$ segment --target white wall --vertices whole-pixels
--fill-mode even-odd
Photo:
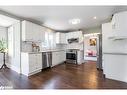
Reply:
[[[98,34],[93,33],[95,34],[91,34],[87,35],[89,34],[84,34],[84,60],[90,60],[97,61],[97,56],[96,58],[97,52],[97,46],[96,45],[94,46],[90,46],[89,40],[92,38],[96,38],[96,40],[98,36],[96,35]],[[88,56],[88,52],[93,52],[93,56],[95,57]]]
[[[94,38],[92,37],[97,38],[97,35],[93,35],[85,36],[84,34],[84,51],[86,55],[87,50],[90,50],[96,53],[97,53],[97,47],[95,46],[90,46],[89,42],[90,38]]]
[[[5,27],[0,26],[0,41],[2,38],[7,40],[7,28]]]
[[[0,26],[0,40],[4,39],[7,40],[7,28],[5,27]],[[2,66],[3,62],[3,53],[0,53],[0,68]],[[6,61],[7,63],[7,60]]]
[[[102,33],[102,31],[101,27],[95,27],[93,28],[92,28],[84,30],[83,31],[84,34],[97,33]]]
[[[21,41],[20,37],[21,39],[20,35],[21,36],[20,32],[21,34],[20,29],[20,21],[16,21],[18,22],[16,23],[11,26],[13,29],[11,32],[13,32],[12,36],[13,36],[10,41],[9,43],[8,41],[8,45],[10,45],[9,48],[10,46],[9,51],[11,52],[8,53],[9,59],[10,60],[9,63],[9,67],[13,70],[19,73],[22,71],[20,71],[21,69],[21,63],[20,65],[21,61],[20,63],[21,56],[20,51],[21,53],[21,46],[20,48]],[[11,35],[8,35],[9,38]]]

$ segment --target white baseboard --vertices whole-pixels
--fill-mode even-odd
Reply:
[[[8,68],[10,68],[10,64],[6,63],[5,63]],[[1,65],[0,63],[0,67],[4,64],[3,62]]]
[[[7,67],[10,68],[10,64],[8,63],[6,63]]]
[[[16,72],[20,74],[20,68],[18,68],[14,66],[10,65],[12,66],[9,66],[9,68]]]

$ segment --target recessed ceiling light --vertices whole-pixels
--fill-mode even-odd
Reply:
[[[96,15],[95,17],[94,15],[93,19],[97,19]]]
[[[80,23],[80,19],[76,18],[74,19],[69,20],[69,23],[74,24],[79,24]]]

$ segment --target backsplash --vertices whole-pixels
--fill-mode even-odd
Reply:
[[[41,51],[52,49],[54,50],[57,49],[63,50],[66,49],[66,45],[58,44],[57,44],[52,47],[48,47],[44,45],[46,44],[42,43],[36,43],[38,46],[39,44],[40,50]],[[31,52],[32,50],[32,43],[30,42],[22,42],[22,52]]]
[[[73,44],[68,44],[66,47],[66,49],[78,49],[83,50],[83,43],[71,43]]]
[[[32,47],[31,44],[33,43],[22,42],[22,52],[31,52],[32,51]]]

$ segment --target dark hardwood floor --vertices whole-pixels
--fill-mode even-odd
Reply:
[[[103,77],[102,71],[98,71],[96,68],[96,63],[94,62],[90,62],[90,61],[84,64],[79,65],[69,64],[62,64],[54,67],[50,69],[46,69],[41,72],[36,74],[29,77],[23,76],[25,75],[20,75],[17,73],[9,69],[4,69],[0,71],[0,86],[13,86],[14,89],[127,89],[127,83],[113,80],[107,79]]]

